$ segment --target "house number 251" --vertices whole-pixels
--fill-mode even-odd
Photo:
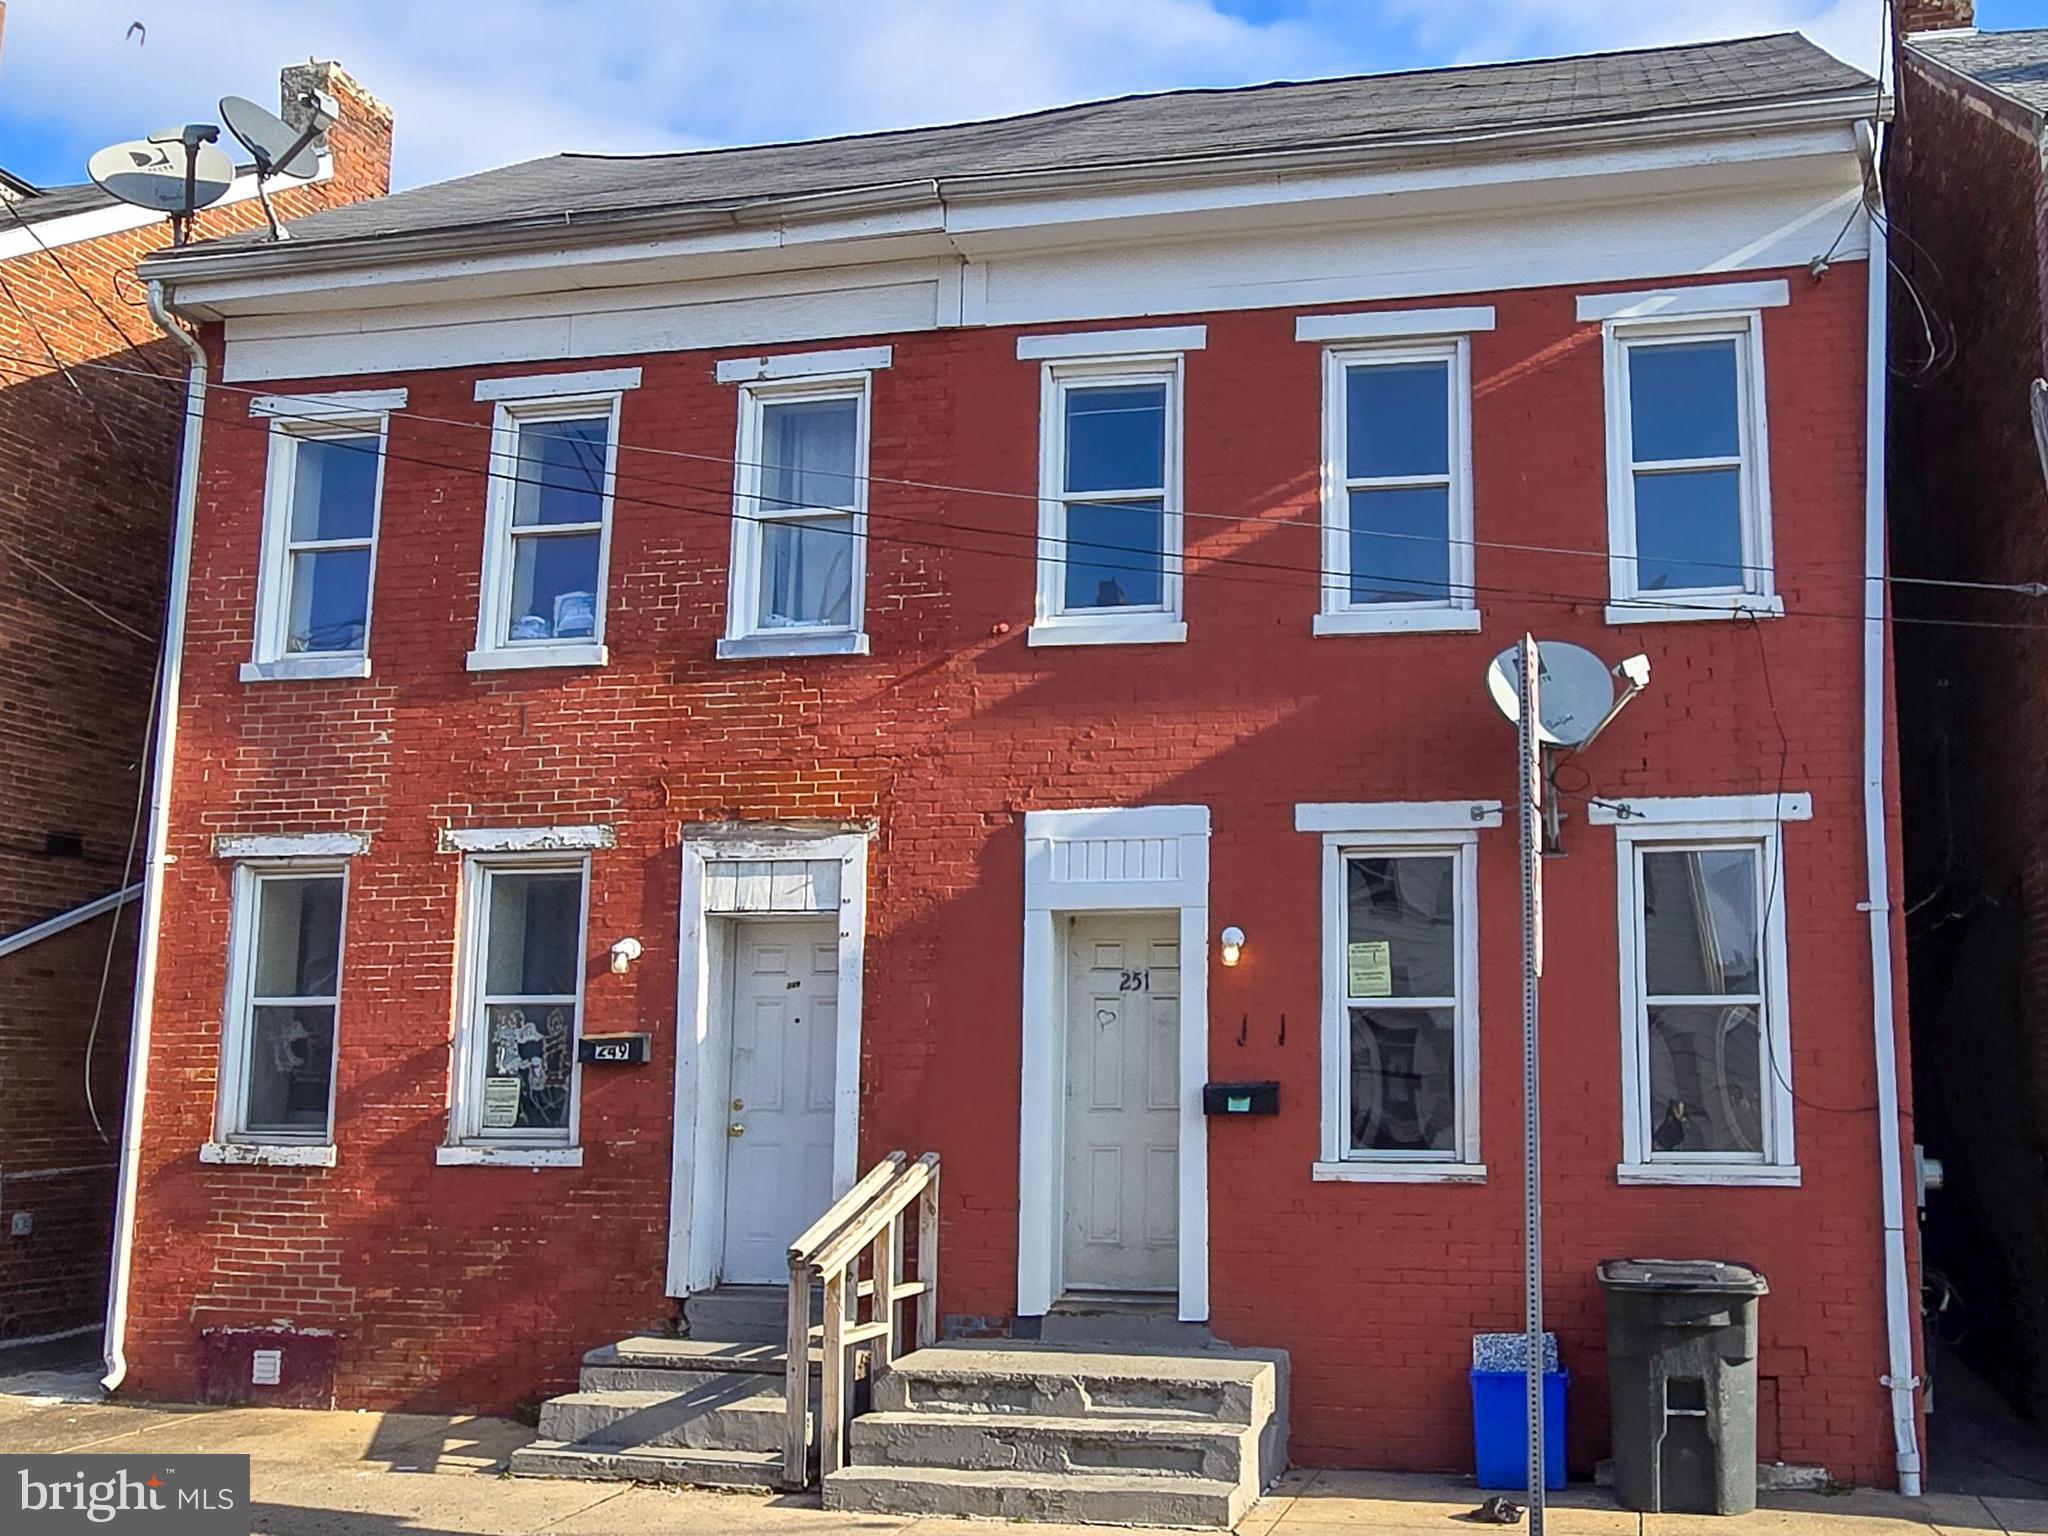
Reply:
[[[1149,990],[1149,970],[1126,970],[1121,973],[1120,991],[1128,993]]]

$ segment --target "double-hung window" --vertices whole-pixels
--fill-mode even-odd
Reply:
[[[1652,313],[1605,321],[1610,534],[1610,620],[1619,623],[1782,612],[1774,587],[1761,311],[1687,313],[1684,297],[1693,290],[1674,290],[1675,315],[1651,301],[1634,306]],[[1734,285],[1774,290],[1783,285]],[[1581,299],[1582,317],[1592,301]]]
[[[241,670],[245,681],[317,677],[360,677],[369,675],[369,633],[376,544],[380,515],[389,406],[403,403],[403,391],[317,397],[258,399],[253,405],[271,417],[254,656]]]
[[[1036,620],[1028,637],[1033,645],[1183,641],[1181,457],[1184,348],[1201,347],[1206,339],[1202,327],[1146,331],[1020,338],[1019,357],[1044,359],[1041,406],[1041,486]],[[1063,344],[1077,355],[1058,356]]]
[[[228,1146],[321,1147],[333,1143],[334,1084],[346,883],[345,867],[338,863],[293,861],[269,865],[242,862],[235,868],[229,963],[229,993],[220,1077],[219,1140]]]
[[[1468,342],[1460,339],[1329,349],[1325,355],[1323,599],[1314,632],[1324,634],[1407,629],[1477,629],[1479,620],[1474,601]]]
[[[606,659],[604,631],[611,524],[616,485],[621,388],[638,383],[638,370],[614,370],[601,373],[480,382],[477,397],[497,400],[493,429],[477,644],[468,661],[472,670],[541,665],[602,665]]]
[[[527,854],[471,857],[466,864],[463,1011],[458,1032],[457,1072],[451,1147],[540,1151],[575,1148],[578,1125],[577,1088],[587,917],[588,859],[579,855]]]
[[[858,653],[868,649],[864,624],[869,386],[867,374],[850,377],[748,385],[742,389],[728,632],[718,649],[722,656]]]
[[[1476,855],[1479,825],[1499,825],[1498,804],[1302,806],[1296,825],[1324,832],[1323,1135],[1315,1176],[1325,1180],[1483,1179],[1479,1156]]]
[[[1634,802],[1652,814],[1616,821],[1621,925],[1624,1140],[1620,1177],[1630,1182],[1794,1182],[1793,1115],[1787,1010],[1784,867],[1773,796],[1728,816],[1698,816],[1697,807],[1674,801],[1681,819],[1657,817],[1654,802]],[[1789,797],[1797,814],[1806,797]]]

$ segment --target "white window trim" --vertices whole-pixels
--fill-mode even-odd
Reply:
[[[336,410],[318,413],[270,414],[265,479],[253,657],[240,668],[240,681],[249,682],[368,677],[383,493],[388,457],[389,413],[382,410]],[[368,540],[324,541],[351,547],[367,543],[370,562],[365,594],[363,639],[360,648],[302,653],[286,651],[291,601],[291,524],[297,455],[306,440],[375,434],[378,451]],[[398,394],[402,406],[404,391],[379,392],[379,399]]]
[[[402,410],[407,406],[409,395],[405,387],[379,390],[346,391],[305,394],[258,395],[249,400],[250,417],[276,417],[297,421],[323,421],[338,418],[366,418]]]
[[[728,630],[715,649],[719,659],[868,653],[865,612],[872,391],[872,374],[861,371],[795,377],[776,383],[744,385],[740,392],[735,460],[734,507],[727,607]],[[850,399],[857,402],[850,614],[848,625],[817,625],[764,629],[757,624],[763,523],[846,515],[845,509],[816,512],[809,509],[763,510],[760,505],[765,412],[773,404]]]
[[[444,828],[437,838],[438,850],[444,853],[561,853],[604,850],[616,847],[616,829],[608,823],[546,827]]]
[[[1789,284],[1782,279],[1751,282],[1690,285],[1659,289],[1579,295],[1575,304],[1579,322],[1622,320],[1729,313],[1789,305]]]
[[[1041,370],[1040,484],[1036,616],[1026,638],[1030,647],[1185,642],[1182,464],[1185,381],[1184,358],[1178,351],[1131,356],[1099,354],[1046,359]],[[1074,382],[1084,386],[1164,384],[1166,396],[1162,499],[1162,600],[1158,607],[1066,612],[1063,608],[1066,559],[1066,526],[1064,394]],[[1169,332],[1121,333],[1154,336]]]
[[[436,1159],[451,1164],[504,1163],[525,1166],[580,1165],[581,1042],[587,998],[587,956],[592,875],[589,852],[536,851],[465,854],[461,880],[458,1010],[453,1040],[448,1136]],[[581,879],[567,1125],[563,1131],[485,1130],[481,1124],[483,1109],[481,1090],[485,1029],[481,1015],[484,995],[484,966],[488,929],[487,884],[492,873],[540,874],[573,872]],[[532,1154],[546,1152],[577,1155],[536,1158]],[[522,1156],[479,1156],[484,1151]]]
[[[276,857],[238,860],[232,874],[226,997],[224,1004],[214,1134],[207,1146],[296,1150],[306,1152],[325,1150],[332,1166],[348,928],[349,868],[346,858],[321,857],[305,858]],[[267,879],[336,877],[342,882],[334,998],[334,1019],[326,1123],[319,1131],[302,1135],[246,1130],[248,1052],[253,1021],[258,899],[261,884]],[[238,1162],[296,1162],[299,1158],[225,1155],[214,1158],[201,1151],[202,1161]]]
[[[435,1162],[440,1166],[505,1166],[535,1168],[554,1167],[580,1168],[583,1164],[582,1146],[550,1147],[504,1145],[442,1145],[436,1148]]]
[[[1623,1184],[1700,1185],[1783,1187],[1801,1183],[1796,1147],[1789,1009],[1787,898],[1782,830],[1785,823],[1811,818],[1811,798],[1803,793],[1774,796],[1696,797],[1630,801],[1631,815],[1617,815],[1611,807],[1592,806],[1592,822],[1614,826],[1616,837],[1617,907],[1621,1024],[1622,1155],[1616,1177]],[[1763,998],[1766,1047],[1763,1089],[1766,1149],[1760,1160],[1654,1155],[1649,1146],[1652,1112],[1648,1099],[1645,996],[1641,968],[1639,852],[1659,845],[1744,844],[1761,845],[1759,919],[1763,926]]]
[[[229,860],[340,859],[367,853],[370,843],[369,834],[353,832],[323,832],[300,834],[216,834],[213,840],[213,857]]]
[[[1710,620],[1782,615],[1784,606],[1775,589],[1771,476],[1761,309],[1706,309],[1674,309],[1677,318],[1606,319],[1602,331],[1608,497],[1610,601],[1605,616],[1609,624]],[[1715,588],[1640,590],[1637,586],[1635,491],[1626,354],[1635,342],[1726,338],[1740,338],[1739,427],[1741,434],[1741,584]],[[1672,290],[1681,294],[1709,290]]]
[[[605,636],[610,548],[613,534],[622,395],[615,386],[608,392],[548,394],[498,394],[492,429],[476,645],[467,658],[468,671],[481,671],[564,666],[603,666],[609,662]],[[607,448],[600,508],[593,633],[587,640],[511,641],[509,637],[515,542],[512,521],[519,460],[519,429],[522,422],[583,419],[608,414]],[[637,385],[639,369],[592,374],[550,376],[556,385],[630,374]],[[536,382],[529,380],[479,381],[479,399],[488,385],[506,386]]]
[[[1297,316],[1295,336],[1298,342],[1338,343],[1399,338],[1445,337],[1495,330],[1497,317],[1493,306],[1409,309]]]
[[[1481,627],[1474,586],[1470,349],[1464,335],[1445,339],[1330,347],[1324,351],[1321,499],[1323,524],[1321,602],[1311,630],[1316,636],[1417,631],[1475,632]],[[1351,553],[1348,460],[1348,370],[1355,366],[1389,365],[1412,362],[1448,363],[1448,472],[1444,476],[1364,477],[1357,483],[1393,486],[1445,482],[1448,488],[1448,598],[1353,604],[1349,595]]]
[[[1016,346],[1019,361],[1061,362],[1086,359],[1141,358],[1206,349],[1206,325],[1174,327],[1152,327],[1018,336]]]
[[[719,384],[737,384],[863,374],[893,366],[893,346],[842,349],[756,357],[722,359],[716,365],[716,379]]]
[[[478,380],[474,387],[474,399],[479,402],[544,402],[617,393],[640,387],[643,371],[637,367],[576,371]]]
[[[199,1160],[202,1164],[228,1166],[286,1166],[331,1168],[337,1165],[337,1148],[331,1142],[324,1144],[301,1144],[274,1142],[211,1141],[200,1144]]]
[[[1501,824],[1501,803],[1456,801],[1359,805],[1299,805],[1296,817],[1297,830],[1322,832],[1322,925],[1321,1118],[1319,1154],[1311,1169],[1312,1181],[1372,1183],[1474,1183],[1487,1178],[1481,1154],[1479,975],[1478,830]],[[1345,960],[1348,925],[1346,862],[1350,855],[1446,855],[1453,858],[1456,895],[1458,1097],[1456,1145],[1450,1154],[1353,1151],[1348,1145],[1349,999]],[[1351,826],[1338,825],[1340,812],[1358,813]]]

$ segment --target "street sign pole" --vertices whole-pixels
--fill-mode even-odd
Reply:
[[[1545,1476],[1543,1405],[1544,1374],[1540,1144],[1539,995],[1543,947],[1541,836],[1543,827],[1542,749],[1537,735],[1540,721],[1540,657],[1534,637],[1525,634],[1521,643],[1518,736],[1518,784],[1523,930],[1523,1031],[1525,1287],[1528,1501],[1531,1536],[1544,1536]]]

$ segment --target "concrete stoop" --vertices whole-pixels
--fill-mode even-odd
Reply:
[[[634,1337],[589,1351],[584,1360],[577,1392],[551,1399],[541,1409],[538,1441],[513,1453],[509,1467],[514,1475],[772,1489],[781,1486],[785,1407],[784,1293],[780,1288],[757,1287],[707,1292],[686,1302],[688,1338]]]
[[[827,1509],[910,1515],[960,1515],[1067,1523],[1231,1529],[1286,1466],[1288,1360],[1285,1353],[1221,1349],[1108,1351],[1014,1344],[1001,1347],[943,1345],[912,1353],[873,1383],[873,1411],[853,1420],[848,1466],[824,1479],[823,1498]]]

